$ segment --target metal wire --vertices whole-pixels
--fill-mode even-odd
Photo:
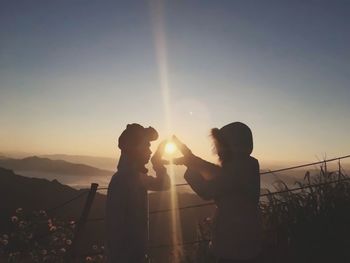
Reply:
[[[350,158],[350,155],[346,155],[344,156],[343,156],[326,160],[322,161],[315,162],[311,163],[304,164],[296,166],[289,167],[275,170],[263,172],[260,173],[260,175],[271,174],[284,171],[296,169],[306,167],[315,165],[325,163],[334,161],[338,160],[339,161],[342,159]],[[173,186],[177,187],[188,186],[188,184],[186,183],[182,183],[180,184],[176,184]]]
[[[49,213],[54,211],[60,208],[65,206],[70,203],[78,199],[89,192],[89,190],[82,192],[76,196],[56,206],[52,208],[48,209],[47,208],[47,212],[49,212]]]
[[[296,191],[300,190],[314,187],[318,187],[329,184],[343,182],[341,181],[346,181],[350,180],[350,178],[345,178],[337,180],[316,184],[308,185],[300,187],[289,189],[261,194],[260,197],[268,196],[273,195],[290,192]],[[350,158],[350,154],[345,156],[335,158],[322,161],[305,164],[276,170],[264,172],[260,173],[260,175],[273,173],[290,170],[301,168],[329,162],[337,160],[340,161],[341,159]],[[175,210],[180,210],[191,209],[195,208],[215,205],[215,202],[209,202],[205,203],[180,207],[173,209],[169,209],[155,210],[150,212],[149,214],[156,214],[168,212]],[[192,245],[210,241],[211,240],[195,240],[197,241],[192,241],[175,244],[163,244],[155,246],[150,246],[150,249],[157,249],[171,247]],[[106,220],[102,217],[100,218],[96,218],[88,219],[87,222],[96,222]],[[178,184],[174,185],[177,187],[188,186],[187,182],[186,183]],[[104,188],[100,188],[97,190],[104,190],[109,189],[106,187]]]

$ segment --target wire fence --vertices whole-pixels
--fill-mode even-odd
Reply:
[[[272,174],[285,171],[298,169],[301,168],[308,167],[312,166],[326,163],[335,161],[339,161],[340,163],[340,160],[350,158],[350,155],[344,155],[346,156],[342,156],[334,158],[321,161],[303,164],[302,165],[292,166],[284,168],[274,170],[270,170],[262,172],[260,172],[260,175],[271,174]],[[188,186],[190,185],[187,183],[180,183],[173,186],[177,187]],[[98,190],[108,190],[108,187],[99,187]]]
[[[56,210],[63,207],[76,200],[80,198],[89,193],[89,190],[83,190],[83,191],[74,197],[54,207],[53,207],[45,210],[49,213],[51,213]]]
[[[350,178],[342,178],[344,179],[335,180],[324,183],[323,183],[308,185],[302,187],[298,187],[284,190],[265,193],[260,195],[260,197],[262,197],[279,194],[297,191],[309,188],[318,187],[334,183],[339,183],[341,182],[350,180]],[[171,212],[171,211],[176,210],[180,211],[183,210],[197,208],[215,205],[215,202],[206,202],[206,203],[184,206],[181,207],[164,209],[151,211],[148,213],[151,215],[155,214]],[[102,221],[106,218],[103,217],[99,217],[101,218],[94,218],[88,219],[88,222],[95,222]]]
[[[300,168],[312,166],[322,164],[327,164],[328,162],[337,161],[339,162],[339,170],[340,168],[340,160],[350,158],[350,155],[346,155],[339,157],[330,159],[322,161],[309,163],[275,170],[262,172],[261,171],[260,175],[271,174],[284,171],[292,170]],[[265,193],[260,195],[260,197],[291,192],[298,191],[308,188],[319,187],[323,185],[342,182],[350,180],[350,178],[338,178],[340,179],[327,182],[316,184],[311,184],[299,187],[277,191]],[[170,212],[175,210],[179,211],[215,205],[215,202],[207,202],[205,203],[185,206],[173,208],[150,211],[148,215],[151,215]],[[89,190],[82,190],[82,192],[58,205],[51,208],[47,209],[47,213],[51,213],[83,197],[88,193],[88,200],[91,194],[91,189]],[[156,249],[170,247],[185,246],[197,244],[210,241],[208,240],[196,240],[194,241],[185,242],[177,244],[165,244],[153,246],[149,247],[152,249]],[[100,222],[105,220],[104,216],[99,218],[84,218],[84,224],[88,222]],[[108,187],[97,187],[96,184],[92,184],[92,188],[95,187],[94,191],[108,190]],[[188,186],[188,183],[183,183],[179,184],[173,185],[176,187]],[[91,207],[92,198],[89,205]],[[79,220],[75,223],[80,223]]]
[[[269,171],[261,172],[260,175],[271,174],[284,171],[292,170],[300,168],[313,166],[315,165],[322,164],[334,161],[339,161],[343,159],[350,158],[350,155],[346,155],[340,157],[329,159],[322,161],[315,162],[284,168]],[[345,178],[340,180],[324,183],[309,185],[305,185],[307,186],[293,188],[286,190],[276,191],[263,194],[259,196],[262,197],[268,196],[274,194],[279,194],[283,193],[292,192],[308,188],[321,186],[326,184],[335,183],[345,180],[345,181],[350,179],[349,178]],[[214,202],[209,202],[205,203],[174,208],[177,210],[182,210],[203,207],[212,205],[216,205],[215,204]],[[149,212],[150,215],[153,214],[163,213],[170,212],[175,209],[169,208],[171,209],[164,209],[152,211]],[[102,217],[100,218],[92,218],[87,221],[89,222],[95,222],[102,221],[105,219]],[[182,183],[180,184],[176,184],[173,186],[178,187],[184,186],[188,186],[190,185],[186,183]],[[101,187],[103,188],[98,188],[98,190],[104,190],[109,189],[106,187]]]

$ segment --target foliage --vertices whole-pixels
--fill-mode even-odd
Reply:
[[[72,244],[73,232],[75,225],[74,221],[65,222],[54,218],[50,218],[44,210],[25,213],[22,208],[18,208],[14,214],[10,219],[11,223],[11,228],[10,233],[2,235],[0,250],[1,257],[7,259],[8,262],[64,262],[64,257],[71,244]]]
[[[348,251],[350,244],[350,178],[343,174],[341,170],[334,172],[328,172],[326,167],[321,167],[319,174],[312,176],[307,172],[303,181],[295,183],[300,190],[295,191],[291,189],[283,182],[278,182],[276,188],[276,193],[269,193],[265,201],[261,201],[260,206],[263,222],[263,252],[261,256],[261,262],[288,262],[292,263],[297,262],[319,263],[326,262],[350,262],[350,255]],[[215,262],[210,253],[209,242],[205,242],[193,248],[197,250],[196,257],[185,262],[202,262],[211,263]],[[199,239],[210,239],[210,224],[199,223]]]
[[[66,262],[66,258],[73,241],[76,222],[73,220],[62,220],[53,217],[49,217],[44,210],[27,213],[21,208],[17,208],[14,214],[9,220],[11,225],[11,229],[9,233],[2,234],[0,237],[0,262],[7,262],[11,263],[24,262],[32,262],[61,263]],[[83,258],[84,262],[94,262],[99,263],[104,261],[103,252],[103,248],[93,244],[92,249],[94,255]]]
[[[338,172],[328,172],[326,168],[321,167],[319,174],[313,177],[307,172],[303,182],[296,182],[301,189],[298,191],[290,192],[286,184],[280,184],[280,189],[285,191],[278,194],[268,195],[268,201],[261,204],[261,208],[263,215],[265,240],[264,238],[265,254],[267,258],[275,258],[276,262],[282,261],[285,262],[350,262],[347,250],[349,246],[350,230],[350,179],[341,172],[340,168]],[[307,187],[311,185],[316,185],[313,187]]]

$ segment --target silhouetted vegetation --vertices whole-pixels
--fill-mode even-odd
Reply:
[[[264,223],[263,262],[318,262],[350,262],[350,257],[347,251],[350,244],[350,190],[350,180],[340,169],[336,172],[329,172],[324,166],[316,176],[306,172],[304,180],[297,183],[296,187],[306,187],[296,191],[291,191],[285,183],[279,182],[276,190],[285,192],[269,195],[261,199],[261,209]],[[2,202],[2,210],[7,216],[7,223],[6,228],[2,227],[0,238],[1,254],[0,262],[61,262],[73,239],[74,223],[84,202],[84,198],[72,203],[71,207],[65,207],[53,214],[40,211],[38,207],[51,207],[78,194],[78,191],[57,183],[41,179],[34,179],[22,177],[14,174],[10,171],[3,169],[1,174],[2,182],[2,199],[9,202]],[[196,262],[207,263],[215,262],[209,248],[211,217],[213,206],[199,208],[181,211],[180,216],[182,223],[184,242],[193,240],[194,244],[184,245],[181,262],[192,263]],[[81,261],[94,262],[103,262],[103,222],[99,223],[90,223],[85,231],[90,237],[90,241],[80,253],[85,254]],[[168,235],[169,214],[166,213],[151,217],[151,232],[153,245],[168,243],[166,238],[159,242],[158,237]],[[158,196],[150,193],[151,210],[166,208],[169,203],[165,192]],[[171,248],[166,248],[152,251],[155,260],[152,262],[171,262]],[[103,216],[104,204],[104,196],[97,195],[92,211],[91,218]],[[194,204],[199,201],[197,197],[188,193],[179,194],[179,206]],[[165,256],[161,255],[165,249],[169,252],[168,261],[164,261]],[[13,205],[24,208],[17,210]],[[90,242],[93,236],[96,242]],[[197,220],[197,229],[194,227]],[[20,206],[21,201],[25,206]],[[313,187],[308,185],[318,185]],[[22,201],[18,200],[21,196]]]
[[[73,220],[63,220],[49,216],[44,210],[29,212],[24,211],[22,208],[17,208],[15,214],[8,219],[11,223],[11,227],[8,233],[2,234],[0,238],[0,262],[11,262],[15,263],[24,262],[43,262],[62,263],[66,262],[68,253],[74,239],[74,230],[77,223]],[[91,255],[85,256],[81,255],[82,261],[99,263],[103,262],[104,258],[103,254],[104,246],[92,245],[90,250]]]
[[[11,226],[9,233],[3,234],[0,240],[0,252],[3,260],[9,262],[64,262],[64,258],[69,248],[72,243],[73,233],[75,226],[75,221],[62,221],[55,218],[50,218],[44,210],[36,211],[30,213],[26,212],[21,208],[17,208],[15,214],[10,218]]]
[[[321,168],[320,172],[316,177],[311,177],[310,173],[306,173],[304,181],[296,183],[301,187],[312,185],[318,185],[314,187],[305,188],[296,192],[287,192],[268,196],[268,201],[261,203],[264,222],[264,232],[265,236],[264,245],[266,261],[285,262],[350,262],[350,256],[347,252],[350,244],[350,182],[348,177],[341,172],[340,168],[338,172],[328,172],[327,169]],[[281,184],[281,190],[289,190],[286,185]]]
[[[350,178],[340,171],[334,172],[329,172],[322,167],[318,175],[312,176],[307,172],[303,182],[296,182],[297,187],[304,188],[293,192],[285,183],[280,182],[276,190],[282,193],[269,194],[266,199],[261,201],[261,209],[263,221],[263,252],[261,256],[262,262],[313,262],[317,263],[328,262],[350,262],[350,255],[348,251],[350,243],[350,182]],[[192,257],[184,256],[182,262],[197,262],[210,263],[215,261],[210,252],[208,241],[204,241],[192,246],[196,253],[192,253]],[[198,224],[198,240],[206,240],[210,239],[210,220],[206,219]]]

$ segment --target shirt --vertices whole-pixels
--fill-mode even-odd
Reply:
[[[128,162],[126,157],[121,156],[118,166],[118,171],[113,175],[108,187],[106,209],[106,227],[107,241],[106,245],[108,262],[118,263],[135,262],[143,262],[147,249],[148,234],[147,229],[148,206],[147,191],[151,190],[155,191],[166,190],[170,188],[170,179],[166,172],[166,168],[158,169],[156,172],[157,177],[149,176],[140,172]]]

